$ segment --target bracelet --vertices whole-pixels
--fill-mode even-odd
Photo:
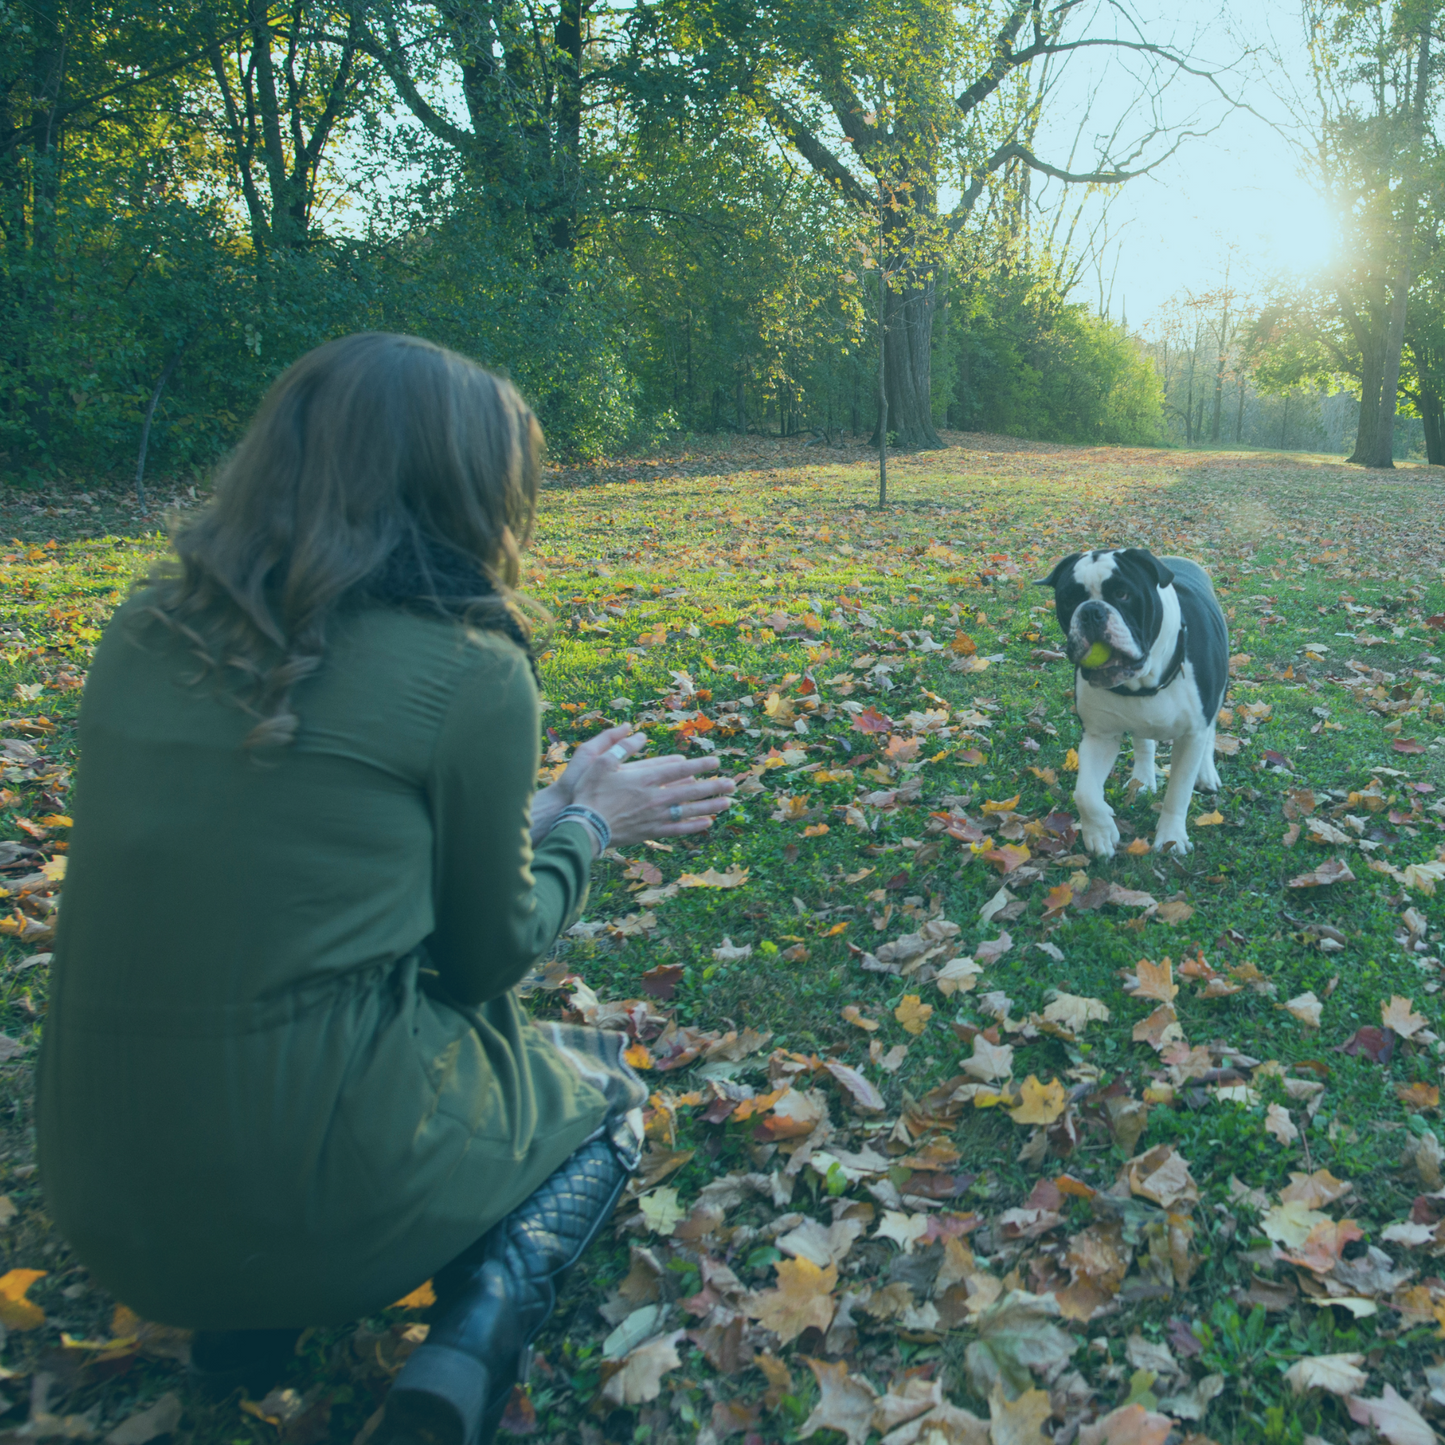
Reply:
[[[554,827],[569,819],[575,819],[587,825],[596,836],[599,855],[609,847],[611,839],[611,830],[606,820],[597,812],[583,805],[572,804],[563,808],[554,822]]]

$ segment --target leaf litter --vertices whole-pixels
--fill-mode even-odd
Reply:
[[[665,750],[714,753],[740,781],[738,808],[705,841],[674,842],[601,867],[590,913],[530,983],[533,1006],[623,1031],[652,1088],[640,1179],[571,1300],[505,1428],[572,1440],[628,1417],[654,1439],[802,1438],[831,1429],[851,1441],[1249,1441],[1271,1399],[1328,1439],[1365,1424],[1387,1439],[1427,1439],[1445,1294],[1430,1263],[1445,1237],[1440,1194],[1437,887],[1445,878],[1440,801],[1440,667],[1420,660],[1445,599],[1406,491],[1385,506],[1347,472],[1159,454],[967,442],[945,462],[898,458],[907,505],[880,517],[839,500],[836,480],[800,464],[719,492],[692,480],[549,494],[528,582],[562,620],[543,678],[565,663],[566,689],[545,714],[551,770],[577,741],[624,715]],[[1078,757],[1051,617],[1024,583],[1066,551],[1115,539],[1208,557],[1235,635],[1223,793],[1194,807],[1197,853],[1156,863],[1149,797],[1118,789],[1124,843],[1113,862],[1081,854],[1069,792]],[[33,1052],[33,1019],[19,1002],[64,880],[66,753],[51,761],[66,676],[53,650],[22,677],[9,751],[26,804],[9,878],[12,1059]],[[67,1313],[22,1232],[34,1199],[22,1179],[6,1320],[20,1355]],[[249,1417],[298,1443],[323,1415],[362,1422],[372,1407],[334,1393],[361,1378],[375,1400],[387,1374],[350,1364]],[[109,1354],[168,1358],[162,1327],[137,1324],[57,1347],[75,1360],[31,1401],[36,1430],[49,1430],[58,1394]],[[426,1329],[404,1304],[343,1353],[395,1367]],[[1374,640],[1305,650],[1336,617]]]

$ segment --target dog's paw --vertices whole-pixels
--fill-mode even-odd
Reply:
[[[1161,824],[1157,830],[1154,842],[1154,850],[1162,853],[1169,852],[1179,855],[1191,852],[1194,846],[1188,837],[1185,825],[1181,822],[1177,825]]]
[[[1132,772],[1127,785],[1132,796],[1136,796],[1141,792],[1153,794],[1156,790],[1157,780],[1155,769],[1151,766],[1146,772],[1137,768]]]
[[[1102,857],[1113,857],[1120,839],[1120,832],[1114,821],[1113,816],[1109,816],[1101,822],[1081,821],[1081,835],[1085,848],[1092,854]]]
[[[1196,785],[1199,790],[1212,793],[1220,791],[1223,786],[1221,777],[1212,761],[1206,761],[1199,774]]]

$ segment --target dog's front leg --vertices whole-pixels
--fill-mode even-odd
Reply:
[[[1194,732],[1175,737],[1172,744],[1170,778],[1157,828],[1154,846],[1157,852],[1172,848],[1177,853],[1188,853],[1193,847],[1187,836],[1187,810],[1192,800],[1195,783],[1209,738],[1208,732]]]
[[[1082,836],[1086,849],[1099,856],[1112,857],[1120,837],[1113,812],[1105,800],[1104,787],[1122,743],[1122,734],[1102,734],[1086,731],[1079,747],[1079,772],[1074,797],[1080,815]]]
[[[1141,791],[1153,793],[1156,787],[1156,774],[1155,763],[1156,743],[1153,738],[1136,735],[1133,739],[1133,768],[1130,781],[1139,782]]]

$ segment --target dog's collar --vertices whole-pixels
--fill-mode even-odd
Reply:
[[[1169,686],[1179,674],[1182,669],[1186,653],[1187,626],[1181,622],[1177,644],[1171,661],[1164,675],[1156,685],[1136,689],[1121,685],[1113,687],[1109,691],[1124,696],[1142,698],[1154,696]]]

